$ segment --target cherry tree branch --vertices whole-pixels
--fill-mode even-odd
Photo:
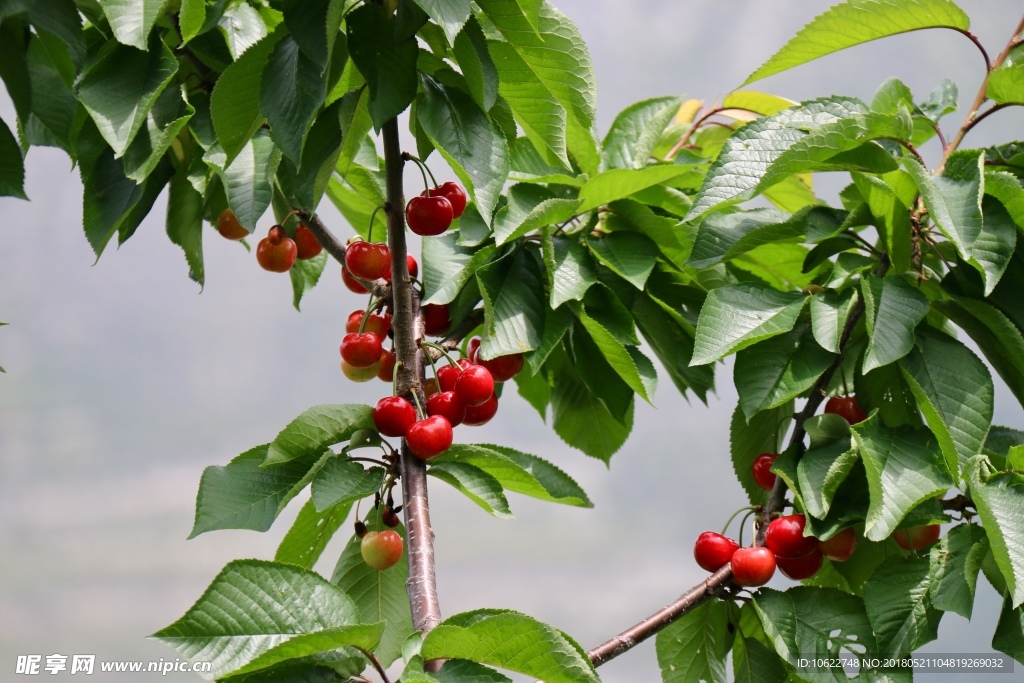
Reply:
[[[419,297],[412,285],[407,265],[407,248],[403,207],[403,167],[397,119],[390,119],[383,125],[382,133],[384,153],[387,203],[385,209],[388,221],[388,241],[392,256],[392,319],[397,368],[397,394],[409,397],[414,391],[423,404],[422,384],[424,379],[424,364],[418,341],[423,338],[423,325],[419,310]],[[433,537],[429,512],[425,462],[412,455],[403,439],[399,462],[403,491],[403,500],[406,524],[409,573],[407,584],[414,629],[427,633],[441,621],[436,585]]]

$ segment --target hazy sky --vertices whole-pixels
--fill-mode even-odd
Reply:
[[[28,202],[1,199],[7,252],[0,273],[0,338],[0,485],[0,667],[12,666],[15,654],[97,654],[100,659],[157,659],[174,653],[142,638],[182,615],[226,562],[237,557],[271,557],[301,500],[267,533],[218,531],[187,542],[200,473],[205,465],[222,464],[253,445],[266,442],[306,407],[320,403],[373,402],[386,391],[383,384],[355,385],[342,379],[336,352],[347,313],[364,303],[342,287],[333,264],[298,314],[292,309],[288,278],[261,271],[250,253],[209,231],[205,243],[207,285],[202,295],[188,277],[182,254],[163,235],[163,201],[127,244],[95,261],[81,230],[81,186],[66,156],[56,150],[32,148],[27,161]],[[588,649],[664,604],[704,577],[690,555],[695,536],[719,525],[744,500],[728,461],[728,419],[735,402],[729,366],[719,372],[719,391],[708,407],[683,400],[666,379],[656,395],[657,409],[638,404],[634,434],[608,467],[564,445],[525,403],[509,391],[493,424],[456,430],[457,441],[501,442],[547,457],[575,476],[597,505],[593,510],[568,509],[512,496],[516,521],[495,521],[440,482],[431,481],[441,599],[445,615],[484,606],[515,608],[565,629]],[[737,1],[573,0],[556,3],[578,24],[591,51],[597,74],[601,131],[621,108],[639,99],[677,93],[712,101],[730,91],[826,3]],[[981,60],[968,40],[950,31],[922,32],[859,47],[754,85],[795,100],[839,93],[867,98],[888,76],[899,76],[922,96],[947,75],[959,82],[962,102],[971,100],[980,80]],[[997,609],[994,594],[982,588],[973,625],[948,613],[932,651],[988,651]],[[991,53],[998,51],[1019,14],[1021,3],[1008,0],[962,2]],[[659,674],[650,643],[600,670],[608,682],[654,681]],[[968,145],[1022,137],[1024,117],[1018,108],[997,114],[968,137]],[[1024,428],[1022,412],[1000,387],[995,422]],[[326,203],[323,214],[337,234],[348,236],[349,226]],[[335,542],[317,569],[328,575],[341,546]],[[3,96],[0,115],[13,122],[11,103]],[[945,125],[955,128],[963,113],[956,113]]]

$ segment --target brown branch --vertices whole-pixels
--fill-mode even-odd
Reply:
[[[403,160],[401,154],[397,119],[389,119],[382,127],[387,197],[388,240],[392,256],[393,331],[398,373],[397,384],[398,394],[409,397],[414,391],[423,404],[422,384],[424,377],[423,357],[418,344],[423,335],[423,326],[419,311],[419,297],[412,285],[407,265],[407,248],[403,207]],[[425,462],[413,456],[403,439],[399,462],[404,498],[409,570],[407,589],[410,601],[414,629],[427,633],[441,621],[436,585],[433,539],[428,502]]]

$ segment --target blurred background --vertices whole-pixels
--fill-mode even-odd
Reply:
[[[188,278],[183,255],[163,234],[163,200],[130,241],[96,261],[81,231],[81,185],[64,153],[35,147],[28,155],[26,189],[32,202],[0,199],[5,254],[0,267],[0,352],[0,503],[0,679],[11,679],[17,654],[96,654],[99,660],[172,660],[176,653],[144,637],[175,620],[191,605],[225,563],[239,557],[270,558],[302,502],[295,500],[270,532],[218,531],[187,541],[201,469],[269,440],[302,410],[317,403],[374,402],[387,391],[382,383],[352,384],[340,375],[337,350],[347,314],[365,302],[343,288],[334,264],[296,313],[287,276],[264,272],[245,249],[208,231],[204,242],[208,283],[202,293]],[[567,446],[514,391],[506,392],[499,414],[489,426],[456,430],[457,441],[499,442],[546,457],[574,476],[596,503],[593,509],[566,508],[512,495],[513,522],[490,518],[461,495],[436,480],[430,481],[441,607],[446,615],[485,606],[517,609],[566,630],[587,650],[665,604],[705,576],[692,560],[692,542],[702,530],[715,529],[745,500],[728,460],[728,421],[736,400],[729,366],[722,366],[709,405],[682,397],[663,380],[653,407],[638,403],[633,434],[608,467]],[[599,125],[602,135],[620,109],[640,99],[677,93],[711,102],[732,90],[827,3],[693,0],[560,0],[555,4],[577,23],[590,49],[597,75]],[[952,31],[927,31],[871,43],[824,58],[751,86],[796,100],[841,93],[868,99],[885,78],[897,75],[922,99],[945,76],[957,81],[965,108],[976,92],[984,69],[973,44]],[[982,579],[972,622],[947,613],[931,652],[990,652],[999,599]],[[999,52],[1022,9],[1019,0],[961,1],[990,54]],[[659,681],[653,640],[599,670],[603,680],[614,683]],[[971,147],[1023,137],[1024,115],[1013,107],[991,116],[964,144]],[[995,423],[1023,428],[1024,415],[1004,386],[997,387]],[[321,213],[334,232],[346,238],[351,230],[326,200]],[[334,539],[317,569],[329,576],[344,539]],[[843,181],[819,176],[818,194],[832,200]],[[13,107],[3,93],[0,116],[13,123]],[[93,681],[126,680],[125,675],[95,672]],[[964,114],[958,111],[944,122],[954,130]],[[925,146],[926,160],[935,163],[938,149]],[[197,681],[190,673],[167,678]],[[936,673],[917,680],[946,680]]]

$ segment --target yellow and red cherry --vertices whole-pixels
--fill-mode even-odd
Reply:
[[[355,368],[368,368],[375,365],[380,361],[383,350],[381,340],[376,334],[365,332],[361,333],[349,333],[344,336],[340,348],[340,352],[344,361]],[[377,375],[378,367],[371,377]]]
[[[242,226],[234,212],[230,209],[224,209],[218,216],[215,227],[220,234],[225,238],[231,240],[240,240],[246,237],[251,233]]]
[[[289,271],[297,259],[297,248],[294,241],[287,237],[283,229],[275,224],[268,232],[268,236],[259,241],[256,251],[256,257],[260,266],[268,271],[281,273]]]
[[[321,253],[323,248],[313,233],[307,226],[300,224],[295,232],[294,238],[297,248],[297,257],[301,260],[307,260],[313,258]]]
[[[371,313],[368,318],[362,332],[369,332],[377,335],[382,340],[387,337],[387,334],[391,327],[391,317],[386,313],[382,315]],[[359,333],[365,313],[363,310],[356,310],[351,313],[346,322],[346,333]]]
[[[369,531],[363,536],[360,545],[361,554],[367,565],[376,570],[385,570],[397,564],[403,553],[403,542],[401,536],[396,532],[390,529],[379,532]]]

